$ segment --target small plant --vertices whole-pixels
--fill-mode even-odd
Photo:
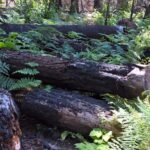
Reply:
[[[75,31],[72,31],[68,32],[67,36],[72,39],[76,39],[81,38],[82,34],[81,33],[73,32]]]
[[[104,130],[99,128],[96,128],[92,130],[89,135],[92,138],[93,142],[94,143],[92,143],[85,141],[81,143],[75,144],[76,148],[80,150],[107,150],[109,149],[109,145],[108,142],[113,136],[112,137],[112,132],[110,131],[108,132]]]
[[[137,100],[135,101],[130,102],[125,99],[125,102],[123,98],[116,97],[117,103],[115,100],[115,96],[111,96],[110,99],[114,101],[113,103],[116,108],[114,112],[114,117],[121,126],[122,127],[122,131],[120,135],[116,137],[111,139],[111,141],[109,141],[110,149],[111,150],[148,150],[150,146],[150,140],[149,142],[150,136],[150,93],[148,90],[141,95],[141,98],[137,98]]]
[[[86,139],[82,136],[82,135],[78,133],[74,133],[69,131],[64,131],[61,135],[61,140],[65,140],[69,135],[71,138],[76,138],[82,141]]]
[[[40,73],[39,72],[37,69],[34,68],[38,66],[38,64],[34,62],[29,62],[25,64],[29,67],[28,68],[24,68],[16,71],[12,73],[15,74],[27,75],[26,76],[28,75],[28,77],[22,78],[21,79],[16,81],[16,83],[11,87],[11,91],[12,90],[27,88],[33,88],[37,87],[41,85],[41,80],[34,79],[34,76]]]
[[[4,62],[0,61],[0,87],[8,90],[15,90],[24,89],[33,88],[37,87],[41,85],[41,80],[34,79],[34,76],[38,74],[39,73],[38,69],[33,68],[39,64],[32,62],[27,63],[26,65],[27,65],[31,68],[26,68],[19,70],[16,71],[12,74],[20,74],[28,76],[28,77],[23,78],[16,80],[18,79],[14,79],[10,77],[9,72],[10,70],[9,65]]]

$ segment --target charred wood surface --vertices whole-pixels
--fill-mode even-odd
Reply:
[[[86,134],[89,133],[92,128],[99,127],[99,126],[111,129],[112,130],[116,131],[118,130],[108,125],[104,126],[102,123],[102,119],[106,118],[110,118],[112,114],[110,110],[109,106],[106,101],[94,99],[87,96],[84,96],[77,93],[74,93],[66,91],[59,89],[54,89],[50,91],[42,90],[39,89],[32,92],[31,92],[25,96],[25,99],[22,104],[22,111],[29,116],[37,119],[42,121],[46,124],[48,125],[52,125],[62,127],[66,129]]]
[[[37,55],[25,52],[5,51],[1,51],[3,55],[3,60],[10,65],[12,71],[17,71],[15,70],[21,69],[25,67],[25,63],[30,62],[35,62],[39,64],[37,68],[40,73],[37,77],[44,82],[50,84],[60,87],[64,87],[70,89],[79,90],[88,92],[92,92],[100,94],[109,93],[113,94],[117,94],[123,97],[132,98],[138,96],[145,90],[150,90],[150,70],[148,66],[127,65],[125,66],[121,65],[105,64],[100,64],[93,62],[76,60],[74,61],[64,60],[60,58],[51,56],[45,56]]]
[[[92,25],[83,25],[85,26],[77,25],[38,25],[24,24],[26,25],[18,24],[2,24],[1,23],[0,28],[6,31],[7,33],[12,32],[24,32],[35,29],[39,27],[46,27],[55,28],[59,31],[63,33],[67,33],[71,31],[75,31],[76,32],[81,33],[90,38],[98,38],[100,37],[99,33],[106,34],[117,34],[118,30],[118,27],[116,26],[108,26]]]
[[[0,90],[0,150],[20,150],[20,137],[21,133],[19,124],[18,119],[18,111],[17,107],[14,103],[14,102],[11,97],[11,96],[8,92],[4,90]]]

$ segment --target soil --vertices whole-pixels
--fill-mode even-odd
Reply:
[[[72,139],[68,138],[64,141],[61,140],[61,134],[63,131],[62,129],[58,129],[54,127],[48,127],[41,124],[35,120],[31,118],[25,117],[27,116],[22,116],[20,120],[20,124],[22,132],[21,143],[22,149],[20,150],[75,150],[75,146],[74,145],[77,141],[76,139]]]

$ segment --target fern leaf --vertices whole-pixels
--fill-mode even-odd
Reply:
[[[8,75],[10,73],[8,73],[10,69],[9,66],[9,65],[4,62],[3,63],[0,59],[0,74]]]
[[[36,69],[26,68],[22,69],[21,69],[14,72],[13,74],[20,73],[18,74],[29,75],[36,75],[40,72]]]
[[[4,75],[0,74],[0,88],[7,89],[5,90],[10,90],[14,83],[14,80],[9,77],[8,77]]]
[[[22,78],[16,82],[11,88],[13,90],[20,89],[29,88],[36,87],[40,86],[41,82],[41,80],[37,80],[33,78]]]
[[[28,65],[30,67],[38,67],[40,65],[38,63],[34,62],[29,62],[25,64]]]

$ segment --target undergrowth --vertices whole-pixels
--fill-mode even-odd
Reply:
[[[33,62],[29,62],[25,65],[28,67],[18,70],[17,70],[14,72],[10,74],[10,69],[9,65],[4,62],[3,63],[0,59],[0,88],[6,89],[9,90],[15,90],[26,89],[33,88],[37,87],[41,85],[41,80],[36,79],[33,77],[39,73],[39,72],[35,67],[39,66],[38,65],[38,64]],[[19,79],[15,79],[10,76],[16,74],[27,75],[25,76],[27,77],[23,77]]]
[[[149,59],[144,56],[144,47],[150,47],[150,36],[149,38],[150,32],[149,19],[142,20],[142,22],[138,20],[138,30],[129,30],[128,28],[128,33],[119,33],[115,35],[106,35],[100,34],[100,39],[92,39],[88,38],[84,35],[79,33],[73,32],[72,31],[67,34],[62,33],[53,28],[43,27],[33,30],[19,34],[17,33],[11,33],[8,35],[2,30],[0,30],[0,48],[3,49],[3,48],[17,50],[29,50],[29,51],[60,56],[66,59],[83,59],[90,60],[98,62],[102,62],[115,64],[119,64],[138,63],[149,64]]]
[[[107,100],[112,103],[111,104],[113,109],[113,116],[110,123],[108,120],[105,120],[104,123],[109,123],[114,124],[111,122],[117,122],[122,129],[120,133],[116,136],[113,132],[104,130],[104,129],[99,128],[93,129],[89,135],[92,139],[92,141],[88,141],[84,139],[80,140],[83,142],[76,144],[76,148],[80,150],[149,150],[150,146],[150,140],[149,142],[150,136],[150,91],[147,91],[142,94],[141,98],[137,97],[136,101],[129,102],[129,100],[121,98],[117,96],[107,95]]]

